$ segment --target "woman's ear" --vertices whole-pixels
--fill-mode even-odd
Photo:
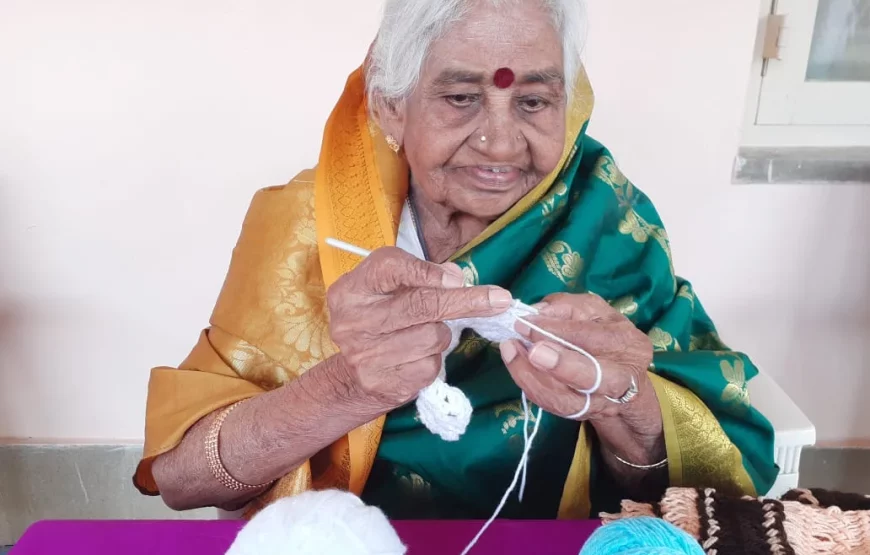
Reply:
[[[377,93],[372,100],[372,110],[375,121],[382,131],[385,137],[390,136],[401,146],[403,141],[405,126],[405,101],[400,101],[387,99]]]

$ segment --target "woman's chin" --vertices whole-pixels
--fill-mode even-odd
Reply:
[[[514,179],[477,179],[472,176],[466,175],[460,176],[448,190],[450,191],[450,203],[456,209],[471,216],[493,220],[500,216],[505,212],[527,193],[534,185],[530,180],[528,175],[519,173]]]
[[[453,204],[454,208],[465,214],[482,219],[495,220],[513,206],[526,193],[523,188],[518,187],[514,189],[505,191],[485,191],[464,189],[461,194],[455,195]]]

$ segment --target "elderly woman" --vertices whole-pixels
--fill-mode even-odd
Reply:
[[[395,518],[478,518],[490,515],[512,477],[523,448],[522,391],[543,413],[531,455],[526,498],[509,502],[501,515],[514,518],[582,518],[613,507],[622,498],[655,498],[668,486],[710,486],[733,492],[766,493],[775,476],[771,425],[750,405],[745,382],[757,372],[747,357],[724,346],[689,283],[674,274],[667,236],[651,202],[621,174],[607,150],[585,134],[593,99],[579,57],[582,11],[579,0],[387,0],[383,22],[365,64],[353,74],[326,125],[319,165],[283,186],[264,189],[254,197],[210,324],[180,367],[153,369],[148,394],[145,453],[134,478],[138,488],[177,509],[211,506],[255,512],[274,499],[312,488],[347,488]],[[578,418],[596,374],[592,361],[519,323],[516,330],[527,338],[492,344],[469,330],[447,360],[447,381],[464,392],[474,408],[469,426],[458,441],[445,441],[422,426],[413,399],[437,377],[451,336],[444,320],[499,315],[514,299],[538,304],[534,324],[591,353],[601,364],[602,380],[586,414]],[[325,244],[329,236],[375,252],[365,259]]]

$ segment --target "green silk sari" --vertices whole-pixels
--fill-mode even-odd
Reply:
[[[526,211],[455,260],[475,284],[498,284],[526,303],[535,303],[552,292],[595,293],[608,301],[650,337],[655,351],[651,377],[662,409],[671,486],[716,487],[728,492],[766,494],[778,472],[773,460],[773,428],[750,403],[746,382],[758,373],[748,356],[725,347],[689,282],[675,275],[667,234],[651,201],[621,174],[606,148],[587,136],[583,127],[568,162],[548,192]],[[488,518],[510,482],[522,452],[524,418],[518,389],[503,365],[496,347],[467,330],[459,347],[447,360],[448,382],[464,390],[475,412],[467,431],[457,442],[444,442],[421,425],[413,403],[394,411],[387,417],[377,456],[363,495],[364,501],[381,506],[391,518]],[[501,515],[506,518],[549,518],[612,511],[626,495],[600,460],[593,427],[545,414],[530,457],[528,486],[522,504],[513,495]],[[570,473],[579,465],[587,478],[588,491],[576,492],[580,506],[565,510],[565,497],[572,497]],[[578,459],[577,434],[590,450],[587,460]]]

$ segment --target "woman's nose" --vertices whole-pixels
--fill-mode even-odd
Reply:
[[[485,122],[471,138],[472,147],[486,156],[488,160],[510,162],[523,154],[527,147],[516,113],[512,113],[510,106],[494,106],[487,111]]]

